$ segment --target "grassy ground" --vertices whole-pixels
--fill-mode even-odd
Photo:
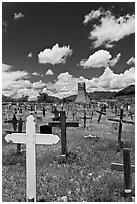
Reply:
[[[60,141],[58,144],[50,146],[38,145],[36,147],[37,185],[37,201],[54,202],[54,201],[59,202],[81,202],[85,201],[92,202],[121,202],[125,200],[122,194],[124,183],[123,173],[115,171],[111,172],[111,163],[116,162],[123,163],[122,151],[117,151],[116,145],[118,134],[118,130],[113,128],[111,120],[109,122],[107,116],[102,116],[100,123],[97,123],[98,113],[93,116],[93,121],[87,121],[87,128],[83,128],[83,120],[80,121],[80,127],[76,128],[67,128],[67,145],[68,155],[66,163],[61,163],[58,157],[61,152],[61,146]],[[5,129],[12,129],[12,125],[3,123],[3,138],[2,161],[3,165],[2,172],[2,190],[3,202],[22,202],[26,201],[26,166],[25,151],[20,155],[16,155],[16,144],[8,144],[4,139],[5,134]],[[133,125],[123,124],[122,139],[126,147],[129,147],[131,151],[131,164],[135,164],[135,130]],[[50,121],[53,116],[50,111],[42,121],[38,121],[37,132],[39,132],[39,126]],[[98,140],[88,138],[84,138],[84,136],[89,134],[100,137]],[[132,187],[133,195],[135,192],[135,179],[133,174],[132,179]],[[53,128],[53,133],[56,133],[60,138],[60,129],[56,128]],[[115,115],[109,110],[106,114],[109,115]],[[71,115],[68,115],[68,121],[72,120]],[[24,114],[24,119],[29,113]],[[25,150],[25,145],[22,146]],[[23,128],[25,131],[25,124]],[[131,120],[128,116],[127,119]]]

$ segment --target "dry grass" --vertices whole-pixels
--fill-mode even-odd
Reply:
[[[85,201],[92,202],[121,202],[125,200],[122,195],[122,191],[124,187],[123,173],[114,171],[112,173],[110,167],[112,162],[118,162],[122,163],[122,151],[118,152],[116,147],[118,132],[119,131],[112,128],[112,122],[108,121],[107,116],[102,116],[100,123],[97,123],[98,115],[97,112],[92,121],[87,121],[87,129],[82,127],[84,121],[80,120],[80,127],[76,128],[67,128],[67,149],[69,153],[65,164],[58,161],[58,157],[61,152],[61,147],[60,142],[56,145],[48,146],[40,145],[36,147],[37,169],[37,201],[53,202],[54,201],[59,202],[63,201],[74,202],[81,202]],[[26,168],[25,151],[20,155],[16,155],[16,144],[8,144],[3,140],[3,151],[2,189],[3,202],[22,202],[26,201]],[[123,127],[122,138],[126,146],[131,149],[131,163],[135,164],[135,130],[133,125],[125,124]],[[47,122],[54,116],[48,112],[46,119],[44,117],[42,122],[39,122],[37,129],[37,133],[39,130],[40,123],[43,124]],[[3,139],[5,135],[5,129],[12,129],[10,124],[3,124]],[[84,136],[89,134],[100,137],[96,140],[89,138],[84,138]],[[60,135],[60,130],[57,128],[53,128],[53,133]],[[134,194],[135,183],[133,175],[132,189]],[[71,115],[69,115],[68,120],[71,121]],[[109,110],[108,115],[113,115]],[[26,117],[27,113],[23,116]],[[24,144],[23,148],[25,148]]]

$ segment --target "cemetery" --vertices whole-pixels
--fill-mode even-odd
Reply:
[[[107,102],[102,100],[101,103],[90,101],[86,92],[85,83],[78,83],[78,91],[77,96],[74,102],[66,103],[48,103],[44,102],[24,103],[18,103],[7,105],[10,103],[4,103],[2,107],[2,201],[5,202],[119,202],[134,201],[135,197],[135,105],[134,103],[127,108],[123,101],[113,100],[113,105],[111,100]]]

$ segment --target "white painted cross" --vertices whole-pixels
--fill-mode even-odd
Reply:
[[[60,139],[57,135],[49,134],[37,134],[35,128],[36,123],[34,121],[35,118],[31,115],[29,115],[26,120],[26,133],[16,133],[8,134],[5,136],[5,140],[8,142],[17,143],[21,143],[25,144],[26,142],[26,173],[27,191],[27,201],[30,202],[36,202],[36,159],[35,148],[35,144],[41,144],[50,145],[58,143],[58,142]]]

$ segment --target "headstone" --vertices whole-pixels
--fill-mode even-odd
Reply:
[[[43,133],[48,134],[52,134],[52,127],[51,127],[47,125],[41,125],[40,128],[40,133],[43,134]]]

